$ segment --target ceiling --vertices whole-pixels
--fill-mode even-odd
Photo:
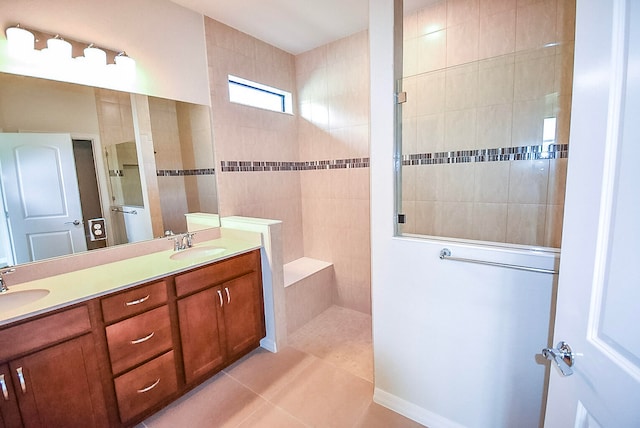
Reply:
[[[200,13],[288,52],[295,55],[353,34],[368,28],[368,8],[369,0],[198,0],[171,0],[173,2]],[[405,0],[404,9],[408,11],[416,10],[423,4],[431,2],[434,0]]]

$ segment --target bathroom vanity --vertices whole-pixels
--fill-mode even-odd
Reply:
[[[257,347],[265,334],[265,325],[260,250],[254,246],[220,241],[212,241],[222,249],[218,254],[202,248],[175,259],[173,252],[160,252],[16,286],[9,293],[48,289],[51,294],[0,315],[0,428],[65,426],[100,427],[133,426]],[[79,281],[76,288],[62,284],[71,280]],[[77,289],[75,297],[70,289]]]

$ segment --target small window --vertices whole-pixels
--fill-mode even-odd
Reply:
[[[292,114],[292,100],[291,93],[282,90],[234,76],[228,75],[228,81],[230,101],[232,102],[274,111]]]

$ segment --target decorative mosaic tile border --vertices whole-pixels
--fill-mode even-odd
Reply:
[[[417,165],[443,164],[458,163],[485,162],[527,160],[536,160],[568,158],[568,144],[553,144],[549,145],[537,145],[513,147],[443,152],[402,155],[402,166]]]
[[[171,170],[157,170],[157,176],[185,176],[208,175],[215,175],[215,168],[204,168],[200,169],[176,170],[175,169]]]
[[[487,149],[481,149],[445,152],[411,154],[402,156],[402,166],[480,162],[510,161],[521,160],[557,159],[568,157],[568,144],[552,144],[550,145],[537,145]],[[264,172],[322,170],[357,168],[368,168],[370,164],[370,158],[354,158],[350,159],[343,159],[316,161],[293,162],[287,161],[221,161],[221,172]]]
[[[283,171],[295,171],[318,170],[337,169],[360,168],[369,168],[369,158],[353,158],[351,159],[341,159],[317,161],[292,162],[286,161],[221,161],[221,172],[260,172]]]

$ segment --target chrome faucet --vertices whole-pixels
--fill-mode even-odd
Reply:
[[[193,236],[196,234],[193,232],[187,232],[180,236],[174,236],[170,238],[174,240],[174,251],[178,251],[193,247]]]
[[[8,292],[9,290],[5,280],[4,275],[7,274],[15,272],[15,269],[11,268],[12,269],[0,270],[0,293]]]

